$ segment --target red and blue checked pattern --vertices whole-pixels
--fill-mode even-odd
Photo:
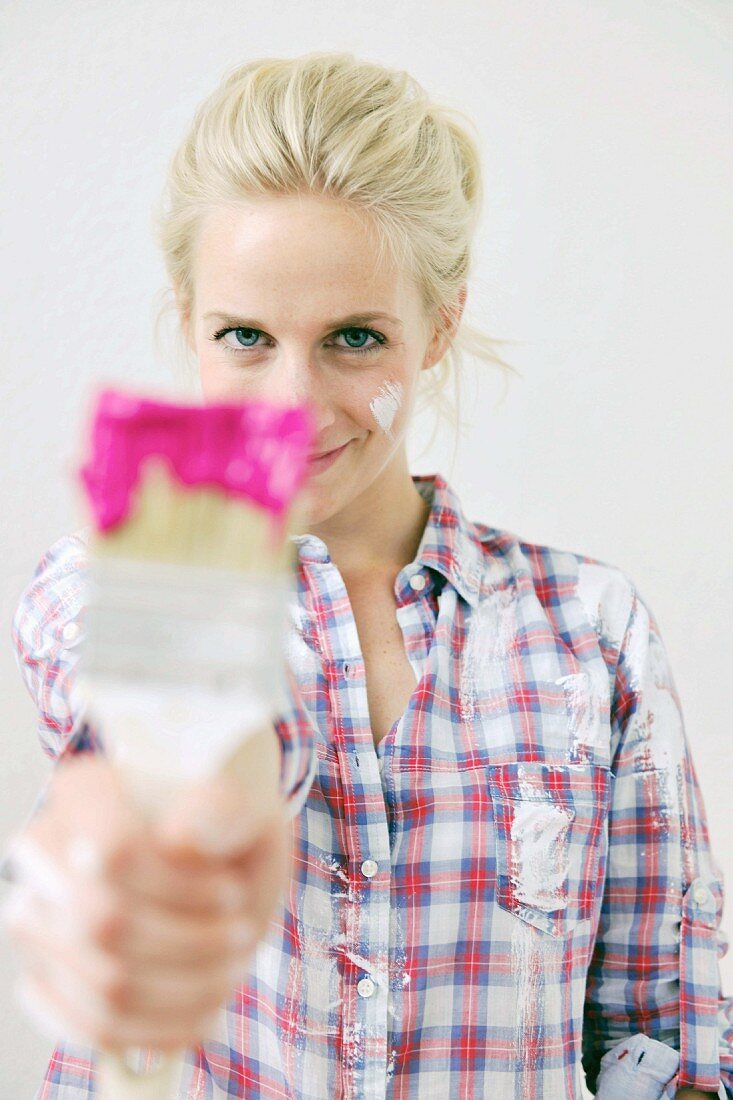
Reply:
[[[679,701],[657,622],[633,583],[621,569],[580,554],[523,541],[510,532],[466,520],[453,488],[438,474],[412,478],[431,509],[418,554],[395,578],[396,614],[417,685],[407,709],[375,749],[370,726],[363,656],[345,585],[322,540],[298,535],[298,575],[287,646],[288,692],[276,725],[283,747],[282,789],[292,817],[294,862],[291,884],[252,960],[249,977],[222,1008],[216,1033],[188,1053],[179,1099],[238,1097],[295,1100],[407,1100],[495,1098],[502,1100],[581,1100],[584,1080],[600,1099],[671,1096],[685,1084],[733,1098],[733,999],[722,997],[718,961],[729,945],[721,927],[724,882],[713,857]],[[40,561],[13,618],[13,639],[22,673],[38,709],[40,739],[49,756],[104,747],[76,704],[73,671],[83,633],[84,531],[57,540]],[[95,1095],[91,1050],[60,1039],[35,1100],[81,1100]]]

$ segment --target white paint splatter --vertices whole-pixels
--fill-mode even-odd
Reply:
[[[376,976],[376,972],[373,963],[368,959],[348,950],[344,950],[343,954],[358,966],[366,971],[370,976]]]
[[[517,920],[511,939],[511,959],[516,999],[517,1019],[515,1049],[519,1075],[520,1090],[516,1095],[519,1100],[534,1100],[534,1081],[538,1050],[540,1046],[539,1023],[544,1017],[544,997],[545,989],[542,953],[548,938],[533,926],[521,920]]]
[[[286,656],[292,668],[299,677],[305,677],[314,667],[317,657],[309,647],[300,633],[292,629],[285,630],[284,643]]]
[[[392,1077],[394,1075],[397,1052],[395,1048],[391,1048],[386,1070],[386,1080],[389,1081]]]
[[[329,870],[348,885],[350,880],[347,875],[336,860],[332,860],[329,866]]]
[[[391,981],[391,988],[396,992],[400,990],[411,981],[407,966],[406,940],[399,906],[395,906],[391,910],[390,916],[393,930],[393,950],[392,954],[393,964],[393,975]]]
[[[648,652],[649,630],[649,619],[643,608],[639,605],[632,621],[629,625],[625,641],[624,660],[626,675],[629,681],[629,689],[638,690],[642,683],[645,671],[645,666]]]
[[[490,687],[492,671],[496,675],[496,665],[504,660],[516,635],[517,590],[513,586],[494,593],[485,599],[471,612],[466,639],[462,648],[460,683],[460,715],[464,722],[474,721],[477,700],[483,696],[485,687]]]
[[[628,608],[628,586],[624,578],[619,585],[619,572],[613,567],[597,563],[581,562],[578,567],[578,575],[576,593],[585,609],[591,624],[598,634],[609,646],[618,649],[621,643],[626,612]]]
[[[517,919],[512,932],[511,943],[511,967],[516,999],[515,1061],[517,1073],[512,1095],[515,1100],[532,1100],[541,1095],[548,1099],[568,1096],[564,1087],[556,1089],[549,1084],[547,1067],[548,1047],[545,1022],[552,1026],[562,1019],[565,1008],[565,983],[562,977],[566,956],[566,945],[560,937],[548,936],[528,922]]]
[[[402,384],[398,381],[388,381],[382,385],[376,395],[370,402],[370,408],[375,419],[381,429],[392,439],[393,435],[391,430],[393,421],[402,401]]]
[[[655,767],[669,771],[675,769],[683,760],[686,748],[682,715],[675,699],[669,687],[658,685],[652,681],[647,683],[643,698],[643,711],[646,712],[643,727],[646,733],[648,754]]]
[[[591,747],[600,748],[604,728],[601,721],[598,693],[589,673],[580,672],[561,677],[554,682],[562,686],[565,697],[566,709],[568,716],[569,733],[573,738],[570,758],[574,760],[581,756],[585,760],[588,755],[587,751],[581,752],[581,746],[585,749]],[[599,691],[604,692],[604,683],[597,686]],[[606,676],[605,692],[607,696],[608,690]]]
[[[648,610],[638,598],[633,613],[633,620],[627,635],[626,660],[631,689],[638,695],[637,705],[626,730],[627,746],[634,751],[635,767],[643,776],[648,801],[654,812],[651,825],[656,828],[668,828],[671,818],[677,818],[681,804],[680,777],[684,771],[684,762],[687,749],[683,716],[664,645],[658,634],[653,630]]]
[[[510,874],[513,884],[513,891],[518,900],[530,907],[551,911],[567,907],[568,844],[568,830],[573,817],[572,812],[553,803],[520,800],[514,805],[511,829],[512,855]]]
[[[345,1024],[343,1034],[344,1056],[344,1066],[345,1072],[349,1075],[353,1074],[355,1065],[359,1056],[359,1049],[363,1044],[365,1028],[362,1021],[357,1020],[350,1024]]]
[[[518,766],[517,775],[520,794],[523,799],[538,799],[547,798],[547,793],[542,784],[541,776],[534,774],[527,775],[524,765],[520,762]]]

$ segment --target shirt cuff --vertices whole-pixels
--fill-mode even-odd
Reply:
[[[642,1033],[637,1033],[620,1041],[602,1056],[597,1081],[596,1100],[627,1100],[632,1096],[637,1100],[658,1100],[675,1093],[668,1091],[678,1073],[680,1056],[678,1051],[669,1046]]]
[[[640,1032],[616,1043],[601,1059],[595,1096],[597,1100],[651,1100],[674,1099],[678,1090],[678,1084],[680,1055],[679,1051]],[[721,1079],[716,1096],[721,1100],[730,1100]]]

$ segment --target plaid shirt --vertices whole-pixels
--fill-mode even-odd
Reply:
[[[370,725],[363,658],[346,587],[322,539],[298,535],[298,573],[287,638],[287,695],[275,724],[283,747],[282,787],[295,836],[292,882],[252,959],[249,979],[233,992],[210,1039],[188,1051],[179,1099],[238,1097],[292,1100],[472,1098],[581,1100],[584,1080],[601,1100],[671,1096],[684,1084],[733,1098],[733,999],[722,996],[718,960],[729,946],[721,925],[723,878],[710,849],[704,807],[662,638],[650,608],[623,570],[585,555],[522,541],[513,533],[466,520],[455,492],[441,475],[412,476],[431,510],[417,555],[395,578],[396,614],[417,684],[407,709],[375,749]],[[86,531],[60,538],[41,559],[14,616],[12,633],[21,671],[38,709],[40,739],[49,756],[104,747],[75,703],[73,673],[82,637]],[[94,1097],[92,1050],[60,1039],[35,1100]]]

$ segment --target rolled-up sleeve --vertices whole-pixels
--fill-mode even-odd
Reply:
[[[73,534],[62,536],[43,554],[21,596],[12,620],[11,633],[15,656],[24,682],[36,708],[38,735],[44,752],[54,763],[69,753],[104,751],[103,733],[87,718],[83,696],[76,688],[76,670],[83,649],[85,609],[87,595],[89,527]],[[302,702],[296,678],[284,659],[284,672],[274,713],[273,726],[281,746],[280,792],[288,817],[293,817],[303,805],[315,771],[317,761],[313,728]],[[31,817],[43,803],[50,778],[37,799]]]
[[[86,720],[84,706],[75,691],[76,668],[79,660],[84,632],[84,609],[88,554],[85,539],[81,534],[61,536],[45,553],[36,566],[31,579],[21,594],[11,625],[11,634],[16,660],[26,687],[36,707],[38,735],[44,752],[54,761],[71,752],[98,750],[103,746],[98,734]]]
[[[728,937],[720,926],[723,909],[723,876],[711,850],[704,805],[686,734],[681,706],[658,623],[635,586],[628,581],[628,611],[615,665],[611,718],[611,761],[614,783],[608,826],[608,863],[599,925],[587,979],[583,1037],[583,1062],[588,1086],[599,1098],[675,1096],[677,1089],[690,1087],[733,1098],[733,998],[722,995],[719,961],[728,951]]]
[[[284,659],[283,664],[284,678],[284,690],[279,697],[274,724],[281,748],[280,792],[285,801],[285,811],[288,819],[294,818],[304,805],[317,769],[317,758],[315,734],[313,723],[304,705],[298,680],[289,663]]]

